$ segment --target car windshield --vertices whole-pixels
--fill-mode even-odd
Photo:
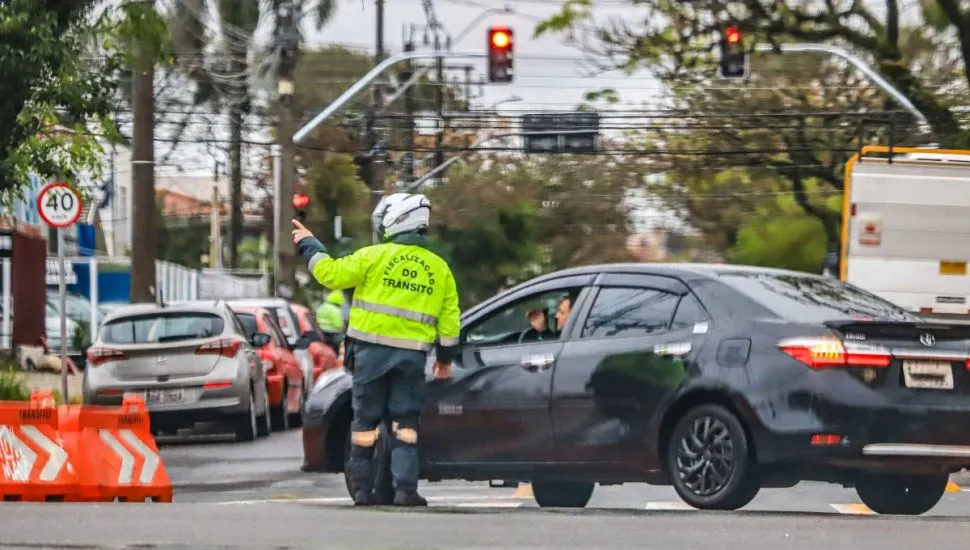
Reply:
[[[844,319],[874,320],[915,321],[919,318],[902,308],[871,293],[832,278],[792,274],[731,272],[719,275],[719,279],[762,305],[779,316],[793,321],[810,323]]]
[[[254,315],[247,313],[236,313],[236,316],[243,328],[247,340],[251,339],[254,334],[258,332],[256,319]]]
[[[224,320],[219,316],[207,313],[182,312],[174,313],[151,314],[120,318],[111,321],[104,326],[101,333],[101,340],[107,344],[141,344],[171,342],[211,337],[221,334],[224,328]]]

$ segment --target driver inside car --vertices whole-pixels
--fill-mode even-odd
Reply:
[[[553,340],[557,338],[557,334],[548,328],[548,316],[546,310],[537,308],[528,311],[526,315],[530,328],[525,330],[521,335],[519,339],[519,343],[527,341],[534,341]]]

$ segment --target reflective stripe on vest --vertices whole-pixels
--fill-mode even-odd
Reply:
[[[433,344],[407,339],[378,335],[365,332],[359,330],[352,327],[347,330],[346,336],[359,341],[383,345],[396,348],[427,352],[433,348]]]
[[[351,303],[352,308],[357,308],[368,312],[388,315],[425,324],[430,326],[435,327],[437,323],[437,317],[432,315],[422,313],[400,307],[385,305],[354,298]]]

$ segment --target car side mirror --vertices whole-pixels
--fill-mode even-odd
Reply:
[[[256,348],[261,348],[265,346],[270,342],[271,338],[269,334],[257,332],[253,334],[250,340],[251,345]]]

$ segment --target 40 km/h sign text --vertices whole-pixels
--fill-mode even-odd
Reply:
[[[66,228],[76,223],[81,214],[83,204],[80,196],[76,190],[65,182],[54,182],[45,186],[39,193],[37,206],[39,214],[43,221],[53,228]]]

